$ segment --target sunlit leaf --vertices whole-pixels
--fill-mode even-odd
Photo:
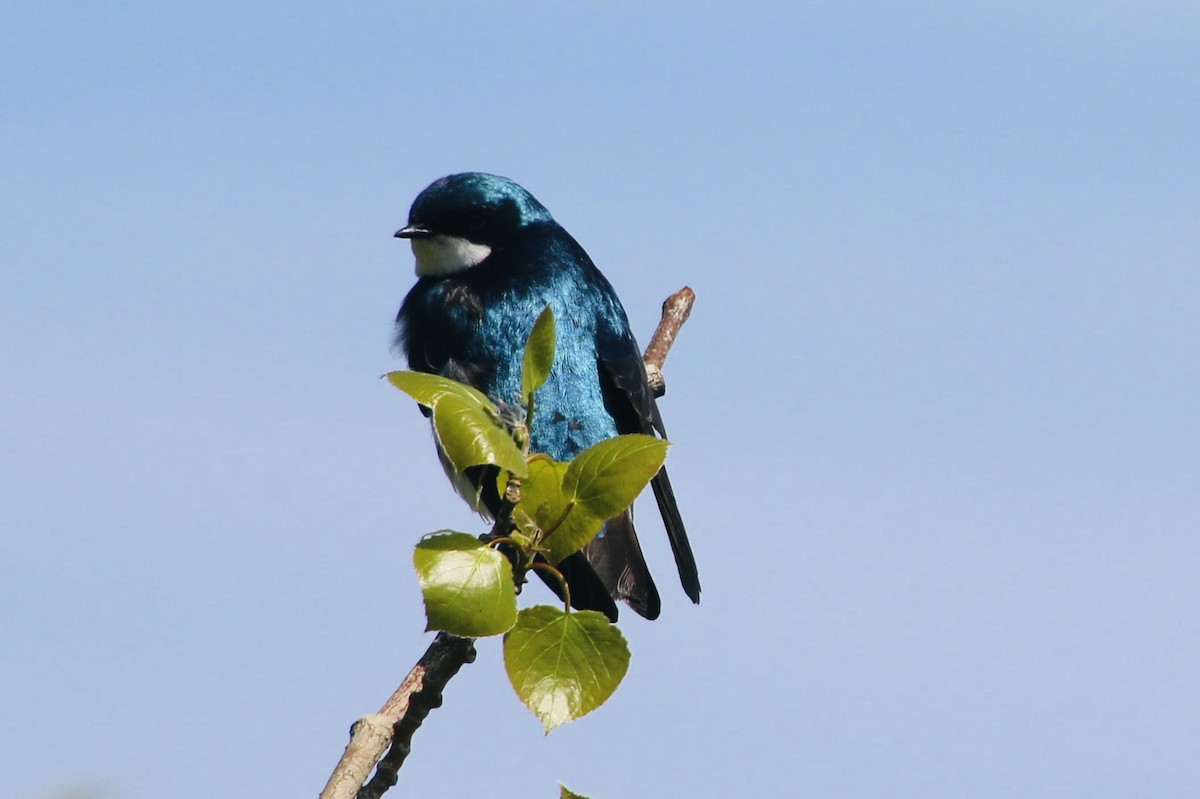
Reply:
[[[495,465],[521,476],[526,474],[525,457],[512,438],[511,433],[494,417],[477,404],[460,396],[447,394],[438,398],[433,410],[433,424],[442,450],[458,473],[471,466],[487,464]]]
[[[646,435],[628,434],[605,440],[585,450],[573,459],[563,477],[563,493],[572,498],[594,516],[604,519],[612,518],[629,507],[662,466],[668,445],[666,441]]]
[[[605,522],[627,509],[661,467],[666,454],[667,442],[645,435],[625,435],[600,442],[581,453],[562,472],[560,508],[571,507],[565,517],[554,517],[559,525],[543,539],[549,562],[556,563],[585,546],[601,529]]]
[[[546,549],[546,557],[553,565],[583,547],[600,529],[606,519],[598,518],[563,493],[562,486],[563,478],[570,464],[554,461],[543,453],[529,458],[529,474],[522,480],[522,497],[517,511],[528,516],[530,522],[543,533],[542,544]],[[519,515],[519,523],[524,521]]]
[[[535,322],[527,341],[523,358],[521,390],[521,396],[527,399],[547,381],[552,367],[555,351],[555,322],[551,308],[547,306]]]
[[[580,794],[575,793],[560,783],[560,795],[559,799],[588,799]]]
[[[529,457],[527,465],[528,471],[521,484],[521,500],[518,506],[544,531],[561,519],[567,511],[568,503],[562,492],[562,479],[569,464],[557,462],[542,453]]]
[[[506,557],[469,534],[450,531],[441,531],[424,537],[415,548],[413,562],[418,575],[426,610],[427,630],[442,630],[461,636],[479,637],[503,633],[512,627],[517,617],[517,606],[511,565]]]
[[[454,396],[482,408],[487,408],[495,415],[495,406],[486,396],[471,386],[440,376],[414,371],[393,371],[385,375],[388,381],[422,405],[429,408],[435,407],[439,400],[446,396]]]
[[[542,546],[545,550],[545,557],[551,563],[556,565],[568,556],[580,550],[598,534],[608,518],[599,517],[591,513],[583,505],[575,504],[554,530],[543,538]]]
[[[560,724],[579,718],[603,704],[618,686],[627,671],[630,652],[620,631],[597,611],[580,611],[567,614],[555,607],[537,606],[520,611],[515,625],[506,635],[504,641],[505,666],[511,682],[521,700],[541,721],[547,733]]]

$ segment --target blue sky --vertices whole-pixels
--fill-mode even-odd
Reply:
[[[5,725],[0,764],[14,797],[52,797],[80,786],[105,797],[310,795],[321,788],[356,717],[376,709],[426,646],[410,545],[436,528],[481,529],[444,481],[422,416],[377,376],[399,365],[389,346],[391,316],[413,280],[411,253],[391,237],[416,193],[438,175],[474,168],[504,174],[526,185],[584,245],[617,288],[643,341],[666,294],[691,284],[700,300],[667,365],[671,472],[700,559],[704,604],[683,597],[651,505],[642,510],[642,538],[665,599],[661,620],[623,623],[634,653],[629,678],[608,706],[546,738],[506,687],[496,643],[487,641],[418,735],[400,785],[409,795],[555,796],[557,779],[590,796],[1002,797],[1194,796],[1200,781],[1199,615],[1200,268],[1200,11],[1186,3],[515,4],[46,4],[9,8],[0,46],[0,334],[6,378],[0,391],[0,601]]]

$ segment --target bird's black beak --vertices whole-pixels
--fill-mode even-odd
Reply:
[[[432,231],[419,225],[409,225],[395,232],[394,237],[401,238],[417,239],[430,237],[434,235]]]

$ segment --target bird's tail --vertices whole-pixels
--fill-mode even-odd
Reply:
[[[607,584],[596,573],[583,552],[575,552],[556,565],[569,587],[571,595],[571,605],[577,610],[593,610],[601,612],[612,622],[616,622],[618,615],[612,592]],[[551,589],[562,598],[562,589],[557,580],[540,569],[535,571]]]
[[[634,529],[631,510],[625,512],[607,522],[604,530],[585,547],[584,552],[590,565],[613,597],[626,602],[638,614],[650,620],[657,618],[661,610],[661,600],[644,558]]]
[[[695,603],[699,603],[701,590],[696,563],[665,467],[651,481],[657,503],[664,522],[683,588],[690,599]]]

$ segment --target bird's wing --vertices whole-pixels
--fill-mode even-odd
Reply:
[[[597,353],[600,363],[600,375],[607,409],[616,422],[619,432],[653,434],[666,438],[666,431],[648,380],[639,348],[621,313],[619,318],[623,324],[600,324],[597,336]],[[693,602],[699,602],[700,586],[697,566],[665,467],[650,481],[666,529],[683,587]]]
[[[666,431],[649,384],[644,363],[636,342],[630,332],[606,330],[607,325],[602,325],[597,337],[597,353],[600,360],[602,383],[606,377],[610,384],[604,385],[606,401],[621,433],[643,433],[666,438]]]

